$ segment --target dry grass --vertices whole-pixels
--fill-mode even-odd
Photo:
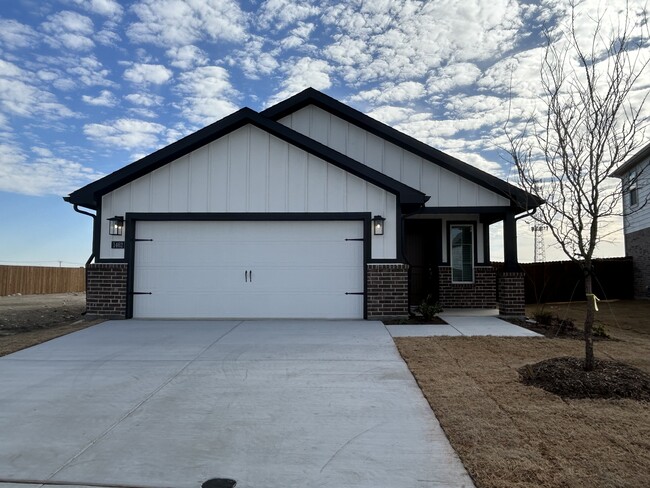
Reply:
[[[650,487],[650,404],[631,400],[564,400],[540,389],[523,385],[519,380],[516,368],[551,357],[583,354],[582,341],[564,339],[494,338],[450,338],[400,338],[395,341],[455,448],[479,488],[570,487]],[[614,302],[609,311],[598,317],[608,322],[608,332],[619,341],[604,341],[596,344],[596,356],[616,359],[650,372],[650,302]],[[581,319],[581,304],[572,304],[565,313]]]
[[[13,353],[18,351],[56,338],[88,327],[103,322],[99,320],[90,321],[82,320],[69,324],[65,324],[43,329],[38,329],[5,336],[0,336],[0,357]]]

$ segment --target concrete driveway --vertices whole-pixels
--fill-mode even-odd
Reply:
[[[0,488],[26,487],[12,480],[56,481],[82,486],[89,484],[197,488],[211,477],[236,479],[238,488],[331,487],[413,488],[418,487],[469,487],[473,485],[381,322],[365,321],[128,321],[107,322],[0,359]]]

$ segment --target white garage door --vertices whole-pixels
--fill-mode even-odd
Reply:
[[[221,221],[181,221],[167,222],[137,221],[136,228],[134,279],[133,316],[137,318],[363,318],[363,295],[350,293],[363,292],[363,241],[355,240],[363,237],[363,221],[267,221],[263,222]]]

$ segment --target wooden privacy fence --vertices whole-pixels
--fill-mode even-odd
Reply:
[[[585,301],[583,272],[576,263],[569,261],[557,261],[538,263],[523,263],[519,265],[525,274],[525,300],[527,304],[572,301]],[[593,289],[596,296],[602,299],[634,299],[633,278],[633,265],[631,256],[625,258],[615,258],[597,259],[593,261],[594,266]],[[503,267],[502,263],[495,263],[495,267],[499,270]]]
[[[32,266],[12,266],[0,265],[0,297],[19,293],[24,295],[35,294],[45,294],[75,292],[85,292],[85,268],[42,267]]]

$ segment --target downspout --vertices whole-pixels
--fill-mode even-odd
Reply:
[[[91,253],[88,259],[85,264],[85,278],[86,290],[87,292],[88,276],[88,267],[91,263],[95,257],[94,252],[95,251],[91,251]],[[95,224],[96,215],[79,209],[77,204],[74,204],[73,207],[74,211],[81,214],[89,216],[93,219],[93,227]],[[87,312],[87,308],[83,314],[84,316]],[[94,250],[94,245],[93,248]]]

